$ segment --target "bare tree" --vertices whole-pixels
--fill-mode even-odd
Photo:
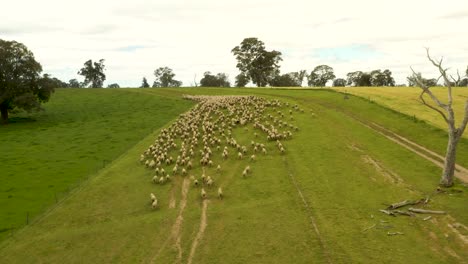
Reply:
[[[419,98],[423,104],[437,112],[443,117],[448,126],[448,141],[442,177],[440,183],[442,186],[449,187],[453,185],[453,179],[456,162],[456,151],[457,145],[468,123],[468,98],[465,103],[463,120],[459,126],[456,128],[454,112],[452,106],[453,101],[452,92],[452,86],[447,73],[447,69],[442,68],[442,57],[438,62],[432,59],[429,54],[429,49],[426,47],[426,53],[429,60],[439,71],[447,89],[448,95],[448,99],[447,103],[444,103],[440,100],[431,92],[430,87],[425,84],[420,73],[417,73],[411,68],[416,85],[420,87],[422,91]],[[424,95],[428,95],[432,101],[436,104],[436,107],[425,101]]]

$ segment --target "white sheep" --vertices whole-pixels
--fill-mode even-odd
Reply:
[[[242,174],[242,175],[245,179],[247,176],[247,172],[245,169]]]
[[[243,159],[243,154],[240,152],[238,152],[238,157],[239,159]]]
[[[255,155],[251,155],[250,159],[251,161],[255,161],[256,160],[256,156]]]
[[[158,200],[155,198],[152,203],[152,208],[155,209],[158,207]]]
[[[219,199],[223,199],[223,195],[224,197],[222,189],[220,186],[218,189],[218,197]]]
[[[156,175],[152,178],[152,182],[155,183],[159,182],[158,181],[158,176]]]
[[[204,199],[207,197],[207,194],[205,190],[204,189],[203,187],[201,190],[201,198]]]
[[[151,192],[150,197],[152,202],[154,202],[156,200],[156,196],[152,193]]]
[[[217,169],[216,167],[217,172],[220,172],[221,168],[221,167],[218,163]]]
[[[198,186],[199,185],[199,181],[196,179],[194,179],[194,186]]]

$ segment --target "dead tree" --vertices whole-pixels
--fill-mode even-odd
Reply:
[[[449,187],[453,185],[453,178],[455,170],[456,160],[456,151],[457,145],[468,123],[468,99],[466,100],[464,110],[464,117],[458,128],[457,126],[456,128],[454,112],[452,106],[453,101],[452,92],[452,86],[447,73],[447,69],[442,68],[442,59],[435,61],[430,57],[428,48],[426,48],[427,57],[432,64],[437,67],[441,75],[439,78],[442,78],[447,89],[448,95],[448,99],[447,103],[444,103],[440,100],[431,92],[430,87],[425,84],[421,75],[416,73],[411,67],[413,74],[413,78],[416,83],[422,90],[419,98],[424,105],[439,113],[444,119],[448,126],[448,141],[442,177],[439,184],[445,187]],[[425,94],[429,96],[436,106],[430,104],[424,99]]]

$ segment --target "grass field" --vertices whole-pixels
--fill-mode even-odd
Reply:
[[[438,113],[419,102],[419,96],[421,92],[421,89],[416,87],[341,87],[332,89],[341,92],[345,92],[366,98],[384,106],[389,107],[410,116],[416,116],[416,118],[426,121],[431,124],[440,128],[445,129],[448,127],[442,117]],[[453,88],[453,103],[457,126],[462,119],[465,103],[468,98],[468,88],[461,87]],[[447,89],[443,87],[430,88],[437,97],[445,103],[447,100]],[[464,137],[468,137],[467,132]],[[426,101],[430,101],[429,97]]]
[[[464,226],[468,225],[468,188],[458,181],[453,191],[434,195],[441,169],[429,161],[383,136],[365,124],[375,123],[443,155],[446,142],[444,131],[360,98],[343,99],[343,95],[332,91],[200,88],[196,89],[112,89],[112,96],[121,93],[128,98],[145,98],[154,104],[155,109],[166,102],[172,110],[154,110],[154,116],[145,116],[136,107],[134,118],[154,122],[154,126],[141,128],[140,138],[146,137],[128,149],[124,148],[139,140],[127,141],[118,158],[94,175],[77,190],[32,224],[15,233],[0,245],[0,262],[11,263],[104,263],[170,263],[176,261],[198,263],[465,263],[468,258],[467,231]],[[187,110],[192,103],[178,99],[183,94],[204,94],[208,95],[231,94],[252,94],[297,105],[306,112],[294,112],[292,123],[301,129],[289,140],[283,142],[287,151],[282,156],[272,142],[252,137],[253,127],[233,129],[233,134],[238,141],[247,146],[252,139],[266,144],[269,155],[259,155],[256,162],[231,158],[224,162],[218,155],[213,161],[222,165],[221,173],[208,170],[223,187],[226,199],[220,200],[214,198],[214,189],[209,190],[209,199],[202,202],[197,188],[190,186],[184,200],[184,177],[174,177],[170,184],[156,186],[150,182],[152,173],[138,162],[139,156],[155,139],[159,131],[150,132],[152,128],[167,126],[178,114]],[[403,216],[391,217],[377,211],[389,204],[407,199],[418,199],[431,195],[431,200],[425,209],[444,210],[449,213],[424,221],[425,216],[409,217]],[[160,199],[160,209],[155,211],[150,208],[149,192],[155,192]],[[244,180],[240,175],[247,163],[252,165],[252,175]],[[93,134],[91,125],[86,135],[96,143],[103,140],[102,135]],[[9,148],[16,151],[29,146],[24,139]],[[114,102],[95,95],[102,108]],[[464,139],[460,142],[460,154],[468,149],[468,140]],[[458,163],[468,167],[468,157],[459,154]],[[62,100],[72,97],[75,91],[62,90]],[[206,228],[199,240],[201,222],[206,216]],[[39,117],[37,122],[20,125],[38,130]],[[115,126],[126,115],[124,110],[121,117],[108,121]],[[33,160],[29,152],[23,152],[21,157]],[[194,240],[198,241],[195,253],[191,254]],[[201,171],[198,165],[192,173],[200,176]],[[64,112],[63,107],[51,111]],[[280,110],[287,115],[288,107]],[[37,167],[52,166],[41,163]],[[178,227],[179,215],[183,218]],[[404,235],[387,235],[400,232]],[[40,177],[48,177],[43,171]]]
[[[169,98],[157,95],[153,96],[144,96],[124,90],[85,89],[58,89],[49,103],[44,105],[46,111],[28,115],[24,114],[12,116],[11,125],[0,127],[0,161],[1,167],[0,172],[0,206],[1,210],[0,225],[0,240],[13,230],[20,227],[53,204],[79,183],[127,150],[144,137],[190,107],[193,103],[177,98]]]

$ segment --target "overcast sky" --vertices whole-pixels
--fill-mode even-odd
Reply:
[[[105,59],[107,79],[105,85],[116,82],[122,86],[134,87],[139,86],[144,75],[152,83],[154,79],[153,71],[158,67],[167,66],[173,69],[177,78],[186,86],[192,85],[195,74],[198,82],[205,71],[228,73],[232,82],[237,74],[236,61],[230,50],[247,37],[256,37],[264,42],[268,50],[274,49],[282,52],[281,73],[306,69],[309,73],[316,65],[325,64],[333,67],[337,77],[345,77],[347,72],[359,70],[390,69],[397,83],[405,83],[411,67],[429,77],[438,77],[435,70],[426,60],[424,47],[430,47],[432,55],[436,58],[444,55],[444,65],[464,72],[468,64],[468,0],[396,0],[390,1],[368,0],[339,1],[335,0],[320,1],[304,0],[247,0],[225,1],[218,0],[166,1],[120,0],[106,1],[90,0],[70,1],[40,0],[18,0],[12,1],[0,0],[0,39],[21,41],[31,50],[46,72],[65,81],[74,78],[84,80],[76,74],[86,60]]]

